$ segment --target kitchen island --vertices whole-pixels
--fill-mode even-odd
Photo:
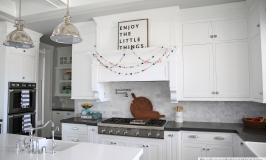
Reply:
[[[84,143],[77,143],[69,148],[63,149],[65,150],[60,150],[60,142],[59,147],[55,154],[51,154],[48,149],[47,154],[31,154],[24,151],[17,152],[15,147],[17,143],[15,143],[17,139],[22,139],[22,136],[18,135],[6,134],[2,134],[0,137],[1,144],[0,147],[0,159],[7,160],[30,160],[28,159],[35,160],[75,160],[80,159],[87,160],[85,159],[102,160],[139,160],[143,152],[143,148],[137,148],[117,146],[113,146],[100,144]],[[41,141],[45,141],[47,139],[41,139],[39,143],[42,144]],[[40,145],[41,149],[42,145]],[[67,143],[69,142],[64,142]],[[28,137],[27,138],[28,141]]]

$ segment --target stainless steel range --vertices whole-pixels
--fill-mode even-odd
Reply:
[[[166,120],[146,119],[123,118],[111,118],[106,120],[105,120],[100,123],[98,123],[98,134],[114,135],[121,136],[141,137],[150,138],[164,139],[164,127],[166,124]]]

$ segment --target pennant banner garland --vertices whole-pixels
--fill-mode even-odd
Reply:
[[[158,47],[158,51],[148,59],[144,59],[137,55],[135,51],[133,50],[125,50],[122,56],[118,62],[114,63],[109,61],[98,53],[99,52],[94,52],[93,55],[94,58],[105,68],[109,70],[114,73],[121,75],[132,75],[147,71],[149,69],[153,66],[164,61],[162,60],[167,58],[172,54],[174,54],[176,50],[176,46],[167,48],[163,46],[159,48]],[[141,62],[139,64],[133,65],[128,65],[130,66],[124,65],[119,65],[123,60],[126,55],[130,54],[130,53],[135,55],[136,57],[137,60],[138,58]],[[114,69],[116,68],[121,69],[130,69],[140,67],[144,66],[142,67],[145,67],[141,69],[141,68],[137,71],[129,72],[121,72]],[[157,55],[160,55],[158,58]],[[147,65],[148,63],[148,67]]]

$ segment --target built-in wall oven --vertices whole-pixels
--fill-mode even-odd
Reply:
[[[9,89],[8,91],[9,95],[8,114],[15,114],[28,112],[32,112],[36,110],[36,83],[27,83],[13,82],[9,82]],[[21,107],[21,91],[24,90],[28,90],[29,92],[29,96],[30,102],[28,107],[24,108]]]
[[[8,133],[15,134],[26,135],[30,134],[28,132],[24,132],[22,128],[22,124],[23,118],[25,114],[30,114],[31,116],[30,115],[31,119],[31,122],[32,126],[36,126],[35,125],[36,112],[32,112],[30,113],[26,113],[18,114],[8,115],[8,125],[7,123],[8,129]]]
[[[22,130],[22,128],[24,115],[30,115],[30,122],[33,127],[35,127],[36,115],[36,83],[32,83],[14,82],[9,82],[8,97],[8,114],[7,129],[8,133],[25,135],[30,134]],[[23,106],[22,98],[23,99],[25,100],[25,93],[27,96],[27,105]]]

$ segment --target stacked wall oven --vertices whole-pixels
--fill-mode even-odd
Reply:
[[[35,123],[36,119],[35,120],[36,112],[36,83],[29,83],[13,82],[9,82],[8,99],[8,133],[26,135],[29,133],[25,132],[25,126],[23,126],[27,123],[29,123],[34,127],[35,127]]]

